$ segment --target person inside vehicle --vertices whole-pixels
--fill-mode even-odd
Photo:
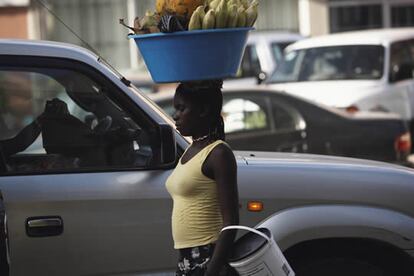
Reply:
[[[33,120],[31,116],[33,112],[32,103],[32,91],[30,85],[30,81],[27,75],[16,73],[1,76],[0,81],[0,111],[1,115],[0,124],[0,139],[6,139],[14,136]]]
[[[27,125],[20,130],[16,135],[0,140],[0,156],[1,170],[3,171],[7,170],[8,159],[13,155],[23,151],[27,149],[31,145],[32,145],[42,132],[44,130],[44,126],[47,120],[52,117],[61,116],[65,114],[70,114],[65,103],[58,99],[52,99],[54,100],[47,101],[44,112],[43,112],[35,119]],[[6,124],[0,124],[0,128],[2,132],[6,128]],[[51,107],[50,103],[55,103]],[[3,120],[3,116],[0,116],[1,120]],[[60,105],[56,105],[56,103],[60,103]]]
[[[10,156],[19,152],[23,151],[34,142],[41,132],[41,121],[40,117],[33,119],[32,93],[31,82],[29,77],[26,73],[14,72],[12,73],[4,73],[0,75],[0,151],[2,155],[2,159],[6,159]]]
[[[174,248],[178,250],[179,256],[176,272],[177,276],[187,276],[206,275],[210,276],[225,275],[237,275],[233,269],[226,264],[236,233],[232,231],[219,232],[224,226],[239,224],[237,177],[237,168],[234,154],[230,148],[224,141],[224,123],[221,116],[222,102],[221,81],[202,81],[200,82],[182,83],[177,87],[174,100],[175,113],[173,117],[176,123],[177,130],[184,136],[192,136],[193,142],[184,152],[175,169],[166,181],[166,187],[173,200],[172,223],[172,232],[174,243]]]

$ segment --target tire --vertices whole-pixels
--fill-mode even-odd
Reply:
[[[393,247],[376,241],[366,240],[344,239],[331,239],[333,240],[314,241],[300,244],[285,252],[288,260],[297,276],[395,276],[410,276],[414,275],[413,261],[409,256]]]
[[[4,275],[5,276],[9,275],[9,260],[8,247],[7,234],[6,215],[2,195],[0,190],[0,275]]]

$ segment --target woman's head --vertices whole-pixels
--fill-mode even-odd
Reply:
[[[174,98],[174,106],[176,111],[173,117],[176,122],[177,128],[183,136],[192,136],[196,138],[208,135],[211,140],[224,139],[224,124],[221,116],[222,102],[222,94],[221,90],[222,84],[222,80],[215,80],[213,81],[185,82],[180,84],[177,88]]]

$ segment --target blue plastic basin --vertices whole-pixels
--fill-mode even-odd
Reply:
[[[158,83],[213,79],[220,79],[228,77],[235,76],[239,67],[246,43],[248,32],[253,28],[229,28],[225,29],[215,29],[188,31],[169,33],[157,33],[141,35],[129,35],[128,37],[134,39],[151,75],[153,80]]]

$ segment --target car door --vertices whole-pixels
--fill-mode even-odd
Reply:
[[[241,63],[238,74],[238,77],[243,78],[255,78],[261,73],[262,69],[261,70],[261,65],[256,46],[256,44],[249,44],[251,45],[247,45],[242,58]]]
[[[64,59],[13,56],[0,58],[0,96],[2,100],[1,115],[0,148],[4,156],[0,173],[0,185],[7,214],[10,244],[11,270],[12,275],[108,275],[164,270],[174,266],[175,259],[170,232],[170,212],[172,203],[164,187],[164,182],[170,171],[161,164],[159,127],[135,105],[123,96],[121,91],[102,75],[84,64]]]
[[[393,43],[390,47],[389,83],[390,89],[390,97],[382,99],[388,106],[390,111],[400,113],[404,119],[410,119],[413,123],[414,111],[414,78],[413,74],[414,64],[414,40],[406,40]]]
[[[308,152],[308,141],[307,133],[308,127],[303,114],[304,111],[287,100],[281,97],[277,93],[273,94],[269,93],[271,106],[271,110],[274,129],[275,136],[279,138],[275,142],[275,150],[279,152]]]
[[[295,129],[288,126],[288,119],[295,120],[285,109],[275,102],[266,94],[258,92],[253,92],[249,93],[224,93],[223,108],[222,112],[225,125],[226,139],[233,149],[240,150],[275,151],[299,151],[296,149],[297,139],[302,140],[299,132]]]

